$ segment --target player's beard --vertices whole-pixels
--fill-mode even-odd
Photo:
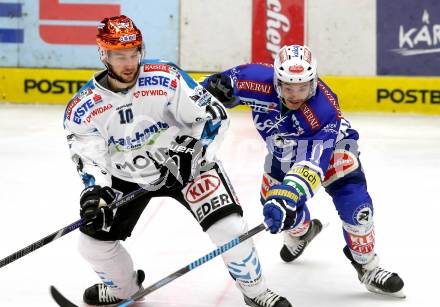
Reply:
[[[129,76],[126,75],[128,74],[119,74],[114,71],[112,66],[111,64],[107,62],[106,64],[108,71],[108,76],[116,80],[121,83],[130,85],[130,84],[134,82],[137,77],[139,73],[140,68],[140,64],[138,65],[137,66],[136,70]],[[128,72],[127,69],[126,72]]]

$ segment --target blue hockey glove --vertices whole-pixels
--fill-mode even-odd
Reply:
[[[268,196],[263,208],[263,213],[266,225],[272,234],[275,234],[294,227],[299,214],[303,209],[305,201],[304,196],[291,186],[282,184],[272,186],[268,192]]]
[[[80,215],[86,222],[81,226],[81,230],[88,234],[93,234],[100,230],[104,229],[111,226],[113,222],[113,211],[108,206],[113,202],[116,197],[115,193],[109,186],[102,187],[98,185],[94,185],[88,187],[82,191],[80,198]]]
[[[219,73],[211,76],[208,81],[207,90],[216,98],[227,108],[231,108],[238,105],[239,101],[238,97],[233,96],[233,87],[232,83],[231,78],[225,75]]]

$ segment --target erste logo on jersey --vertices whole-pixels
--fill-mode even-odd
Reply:
[[[172,80],[168,77],[156,75],[152,76],[139,77],[138,82],[138,86],[140,87],[161,86],[175,91],[178,85],[177,80],[178,77],[172,79]],[[144,90],[136,91],[133,95],[137,98],[141,96],[166,96],[169,94],[164,90],[155,89],[153,90]],[[165,65],[160,65],[163,66]]]
[[[101,96],[97,94],[96,93],[93,97],[85,101],[82,105],[77,108],[74,114],[73,121],[73,122],[77,124],[81,124],[83,116],[84,116],[88,113],[87,112],[91,111],[89,115],[86,117],[85,122],[90,123],[90,122],[92,118],[105,112],[113,107],[110,103],[104,106],[95,107],[95,106],[103,101]],[[67,117],[70,118],[70,115]],[[90,94],[86,95],[87,96]]]
[[[67,107],[66,112],[66,117],[69,121],[70,120],[72,111],[81,100],[89,95],[91,95],[93,92],[91,88],[87,88],[79,93],[78,94],[69,104]]]
[[[160,76],[157,75],[153,76],[139,77],[138,82],[138,86],[142,87],[147,86],[154,86],[159,85],[165,87],[169,87],[170,82],[170,78],[164,76]]]

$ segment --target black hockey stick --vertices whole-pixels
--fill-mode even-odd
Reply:
[[[78,228],[85,223],[86,220],[80,219],[75,222],[37,241],[14,253],[0,260],[0,268],[5,266],[10,263],[38,249],[43,246],[48,244]],[[109,207],[113,209],[120,207],[133,200],[144,195],[149,192],[148,187],[145,189],[141,188],[128,194],[120,199],[112,203]],[[164,178],[160,178],[149,186],[153,187],[161,184]]]
[[[148,287],[139,291],[129,298],[126,299],[119,303],[110,306],[117,307],[115,306],[123,307],[130,306],[140,299],[183,275],[229,250],[235,246],[248,239],[265,229],[266,229],[264,222],[245,233],[219,247],[213,251],[198,259],[184,267],[165,277]],[[53,298],[60,307],[78,307],[62,295],[54,286],[50,286],[50,292]]]

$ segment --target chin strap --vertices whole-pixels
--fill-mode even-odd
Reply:
[[[112,68],[111,64],[107,62],[104,62],[104,66],[105,65],[107,69],[107,73],[109,77],[114,79],[124,84],[127,83],[120,77],[116,74]],[[136,73],[136,77],[138,76],[140,69],[140,62],[139,62]]]

